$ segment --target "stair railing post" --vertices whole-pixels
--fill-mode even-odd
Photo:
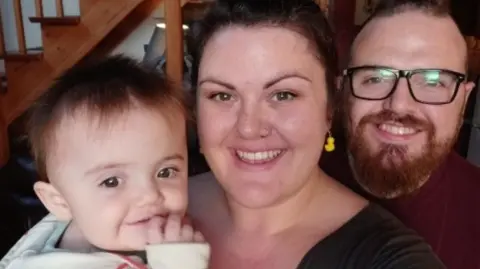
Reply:
[[[41,0],[35,0],[36,17],[43,17],[43,1]]]
[[[56,0],[56,16],[59,17],[63,17],[64,15],[63,1],[61,0]],[[72,0],[68,0],[70,1]]]
[[[14,9],[16,25],[17,33],[18,45],[19,49],[18,47],[19,54],[25,54],[26,52],[26,45],[24,28],[23,19],[23,15],[21,3],[21,0],[14,0]]]

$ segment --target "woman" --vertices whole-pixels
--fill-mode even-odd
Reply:
[[[325,174],[317,165],[329,133],[335,98],[336,57],[332,34],[320,9],[312,0],[270,0],[218,1],[200,22],[192,28],[190,47],[194,59],[192,84],[196,86],[196,113],[201,149],[212,171],[191,180],[190,215],[212,245],[212,269],[272,268],[443,268],[428,246],[384,210],[359,197]]]

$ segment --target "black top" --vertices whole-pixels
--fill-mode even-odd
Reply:
[[[396,269],[435,269],[446,268],[435,255],[430,247],[417,235],[413,231],[408,229],[391,214],[379,206],[371,203],[338,230],[318,243],[305,255],[297,269]]]

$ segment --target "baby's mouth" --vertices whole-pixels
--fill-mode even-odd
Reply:
[[[164,221],[167,217],[167,215],[163,215],[157,214],[159,215],[154,215],[147,217],[142,218],[138,220],[132,222],[128,222],[128,225],[136,226],[139,225],[146,225],[150,223],[151,221],[155,220],[155,221],[159,220],[160,222],[164,222]]]

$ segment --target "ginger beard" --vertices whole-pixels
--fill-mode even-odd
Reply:
[[[395,198],[400,196],[409,194],[420,188],[428,179],[430,175],[441,163],[451,151],[456,141],[461,125],[463,114],[460,112],[458,123],[454,134],[449,138],[441,140],[436,137],[436,132],[435,127],[431,122],[419,119],[411,115],[400,116],[392,111],[384,110],[379,113],[364,116],[356,127],[351,126],[352,121],[348,118],[347,127],[348,149],[353,158],[352,167],[354,171],[356,180],[366,191],[379,198]],[[373,149],[369,146],[366,137],[365,129],[368,124],[378,125],[387,122],[394,122],[402,124],[406,127],[410,127],[422,130],[427,134],[427,138],[420,154],[416,155],[411,154],[407,145],[399,145],[383,143],[377,150]]]

